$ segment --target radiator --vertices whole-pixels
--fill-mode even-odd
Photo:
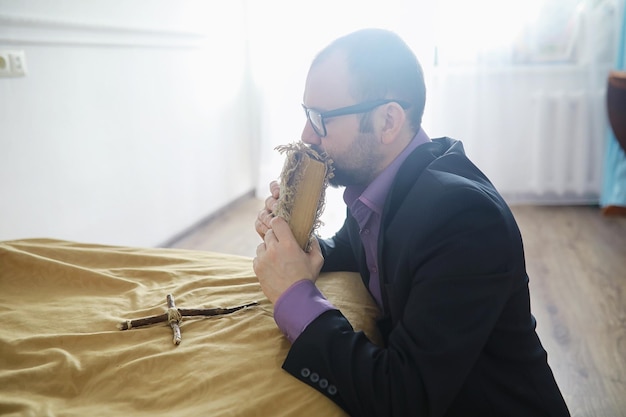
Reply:
[[[566,204],[598,203],[602,180],[602,166],[605,134],[607,126],[604,99],[604,91],[562,91],[549,93],[539,92],[533,94],[531,100],[531,133],[530,137],[531,147],[530,169],[526,171],[530,176],[529,181],[535,202]]]

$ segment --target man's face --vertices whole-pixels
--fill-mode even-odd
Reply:
[[[359,125],[360,115],[353,114],[326,119],[326,137],[320,138],[314,131],[308,120],[302,133],[302,141],[310,145],[319,151],[325,151],[334,162],[334,178],[330,180],[331,185],[339,186],[356,185],[368,185],[380,171],[382,160],[379,140],[375,132],[363,133],[359,132]],[[323,112],[355,104],[355,99],[349,94],[349,83],[350,77],[345,56],[341,53],[334,53],[310,69],[306,83],[303,103],[307,107]]]

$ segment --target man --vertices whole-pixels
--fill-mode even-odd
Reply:
[[[430,139],[420,127],[426,95],[421,67],[408,46],[393,32],[369,28],[339,38],[320,52],[311,65],[306,82],[303,105],[308,119],[301,140],[332,158],[335,169],[333,184],[345,186],[344,199],[348,208],[346,222],[332,239],[315,241],[308,254],[300,250],[285,220],[270,213],[278,197],[278,183],[271,183],[271,195],[256,220],[255,229],[264,239],[252,264],[264,292],[274,305],[275,321],[293,343],[282,368],[323,393],[353,415],[402,416],[568,416],[569,412],[547,363],[547,356],[535,332],[535,320],[531,314],[521,235],[510,210],[488,179],[466,158],[461,142],[448,138]],[[379,326],[386,346],[375,346],[360,332],[355,332],[345,318],[314,286],[320,271],[357,270],[384,314]]]

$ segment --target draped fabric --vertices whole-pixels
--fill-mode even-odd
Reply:
[[[123,416],[127,417],[268,416],[346,416],[345,412],[324,396],[283,371],[280,366],[291,346],[275,324],[271,303],[265,298],[253,271],[251,258],[219,253],[170,249],[110,246],[49,239],[0,241],[0,416]],[[323,275],[318,281],[319,288],[346,316],[357,330],[362,328],[373,341],[379,340],[374,319],[379,312],[357,273],[337,272]],[[185,317],[180,326],[183,341],[177,346],[172,343],[172,331],[166,322],[120,332],[117,325],[128,320],[163,314],[166,310],[166,294],[172,294],[178,309],[233,307],[257,301],[257,305],[230,314],[208,317]]]
[[[604,180],[600,204],[605,208],[612,206],[626,207],[626,154],[617,141],[614,133],[610,128],[607,137],[607,144],[604,165]],[[626,70],[626,7],[622,7],[622,17],[615,69],[619,70]]]

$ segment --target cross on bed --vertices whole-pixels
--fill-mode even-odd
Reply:
[[[145,326],[164,322],[168,322],[173,332],[173,343],[178,346],[181,342],[182,338],[180,326],[183,317],[196,316],[212,316],[229,314],[248,307],[258,305],[257,301],[238,306],[229,308],[190,309],[180,309],[176,307],[174,299],[171,294],[167,294],[166,298],[167,306],[167,312],[163,314],[136,319],[123,321],[116,326],[121,330],[129,330],[133,328]]]

